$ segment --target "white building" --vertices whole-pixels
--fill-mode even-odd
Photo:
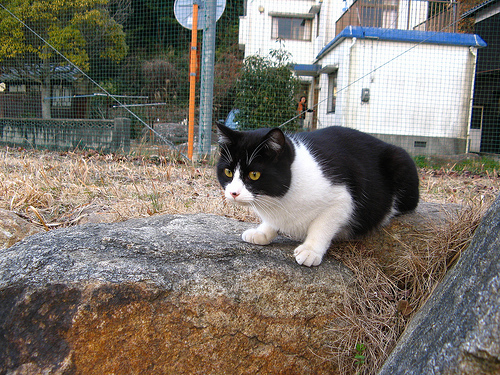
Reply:
[[[256,54],[267,55],[271,49],[282,47],[291,52],[296,74],[302,78],[310,107],[316,110],[305,119],[311,129],[337,125],[356,128],[403,147],[415,155],[438,153],[448,154],[466,152],[470,143],[469,132],[471,104],[477,48],[487,45],[476,35],[421,30],[429,27],[431,20],[435,29],[439,29],[450,22],[449,10],[429,18],[430,7],[428,1],[390,0],[356,0],[346,12],[347,4],[337,0],[312,1],[300,0],[248,0],[247,13],[240,21],[240,45],[245,49],[245,56]]]

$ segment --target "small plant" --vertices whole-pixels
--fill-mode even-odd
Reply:
[[[358,343],[357,343],[355,348],[356,352],[355,357],[354,355],[355,360],[354,364],[359,368],[365,364],[366,356],[364,355],[366,348],[364,344]]]
[[[429,160],[424,156],[416,156],[415,155],[414,160],[418,168],[431,168],[431,164]]]
[[[147,212],[151,215],[162,211],[163,207],[162,206],[161,200],[159,195],[156,191],[148,195],[149,200],[151,201],[152,209]]]

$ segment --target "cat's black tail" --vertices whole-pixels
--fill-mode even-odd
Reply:
[[[390,145],[392,146],[386,151],[381,159],[382,167],[381,169],[388,179],[391,180],[393,193],[396,199],[394,208],[400,213],[403,213],[414,210],[417,206],[419,201],[419,178],[416,166],[413,160],[405,150],[399,147]]]

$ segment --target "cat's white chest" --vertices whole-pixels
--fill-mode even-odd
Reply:
[[[283,197],[266,197],[268,204],[256,206],[256,211],[263,220],[281,232],[298,239],[305,238],[309,229],[317,220],[326,211],[333,212],[333,217],[338,210],[338,217],[344,217],[347,212],[352,212],[353,208],[352,199],[345,184],[334,184],[324,176],[319,165],[304,144],[294,142],[295,152],[295,159],[291,166],[292,177],[289,189]]]

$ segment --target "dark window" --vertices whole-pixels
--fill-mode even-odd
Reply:
[[[335,113],[336,106],[337,88],[337,75],[338,71],[336,69],[335,71],[329,74],[328,75],[328,99],[327,104],[328,102],[327,111],[329,113]]]
[[[272,34],[272,39],[284,39],[297,40],[310,41],[311,39],[312,20],[308,19],[301,18],[283,17],[273,17]]]

